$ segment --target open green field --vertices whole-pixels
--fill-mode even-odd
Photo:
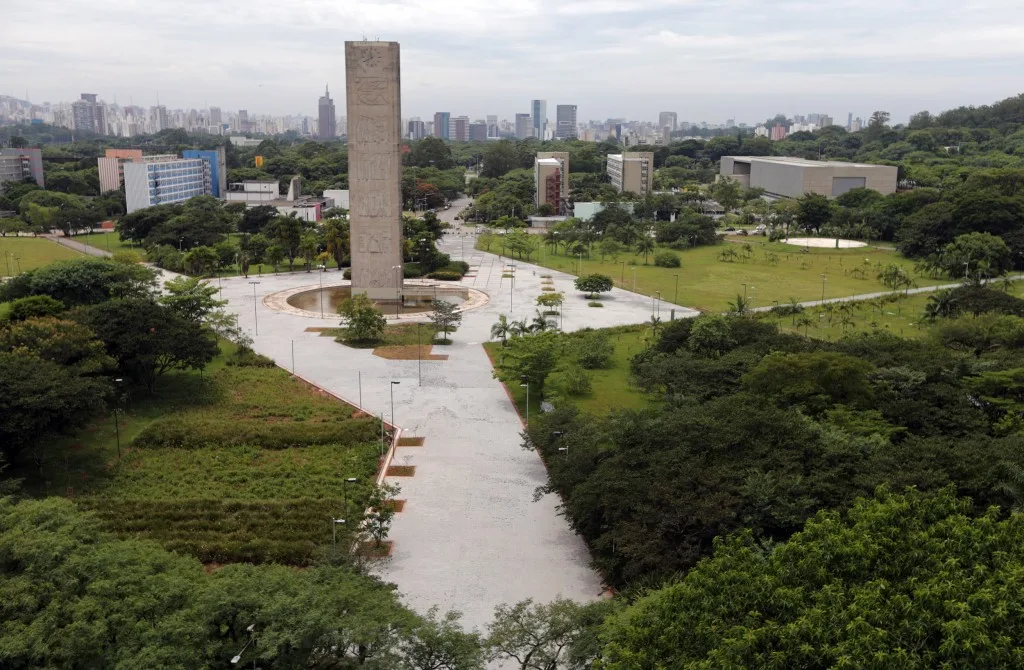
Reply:
[[[617,287],[647,295],[660,291],[663,300],[706,311],[726,311],[738,294],[743,295],[745,283],[747,297],[754,307],[788,302],[790,298],[805,301],[822,299],[823,275],[825,298],[833,298],[888,290],[875,278],[880,269],[891,263],[902,265],[920,286],[943,284],[949,281],[917,276],[913,269],[914,263],[892,250],[873,247],[841,250],[831,249],[806,249],[780,243],[770,243],[763,237],[736,237],[728,243],[679,251],[682,268],[661,268],[653,265],[653,255],[648,256],[648,265],[644,265],[643,256],[631,253],[621,255],[614,261],[610,258],[602,260],[595,250],[591,258],[582,258],[582,274],[600,273],[612,276]],[[561,253],[552,254],[548,247],[533,255],[532,262],[568,273],[581,274],[579,260]],[[738,254],[734,260],[721,260],[721,254],[730,248]],[[491,252],[500,253],[500,239],[491,245]],[[675,293],[678,275],[678,297]]]
[[[55,261],[83,257],[81,253],[59,245],[49,240],[43,238],[0,236],[0,276],[12,276],[19,273],[47,265]]]
[[[145,251],[140,245],[121,240],[118,233],[114,230],[107,232],[97,232],[86,234],[76,235],[70,239],[95,247],[102,250],[114,253],[121,251],[131,251],[139,254],[140,258],[145,259]]]
[[[113,415],[99,417],[77,435],[48,444],[42,477],[28,465],[15,474],[26,478],[26,491],[40,495],[66,495],[98,514],[112,532],[155,539],[169,549],[190,553],[207,563],[262,562],[309,565],[332,545],[332,517],[357,519],[371,488],[381,450],[379,422],[355,415],[352,407],[309,388],[280,369],[227,366],[228,347],[203,373],[175,373],[161,379],[154,394],[133,390],[125,399],[115,428]],[[345,489],[348,476],[360,480]],[[346,539],[345,527],[337,527],[342,541]]]

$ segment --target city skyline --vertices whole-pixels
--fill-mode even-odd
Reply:
[[[1024,21],[1007,0],[979,0],[969,3],[934,2],[924,16],[916,3],[833,0],[812,5],[786,1],[768,6],[750,1],[641,0],[637,3],[555,1],[495,7],[483,1],[348,5],[299,0],[286,6],[255,0],[241,13],[186,0],[185,6],[137,5],[126,7],[45,0],[6,9],[13,32],[0,59],[7,94],[22,98],[27,88],[30,100],[71,100],[81,91],[95,91],[108,102],[154,105],[158,98],[182,109],[212,105],[271,114],[310,114],[323,81],[341,81],[343,62],[336,26],[345,26],[345,37],[398,40],[404,48],[404,115],[427,118],[441,106],[478,119],[496,112],[510,119],[532,99],[578,105],[581,118],[653,119],[660,110],[675,109],[686,120],[735,118],[753,122],[783,109],[819,109],[837,118],[884,108],[897,123],[924,109],[934,112],[966,104],[988,104],[1015,94],[1015,74],[1024,62]],[[210,21],[198,30],[190,18],[199,8]],[[118,35],[115,49],[97,49],[112,33]],[[274,58],[266,58],[267,45],[273,45]],[[915,22],[893,20],[911,14]]]

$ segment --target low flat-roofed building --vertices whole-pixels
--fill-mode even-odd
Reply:
[[[719,178],[730,178],[749,188],[763,188],[767,195],[775,197],[798,198],[808,193],[814,193],[834,198],[856,188],[867,188],[886,194],[896,192],[898,168],[891,166],[835,161],[818,161],[792,157],[776,157],[722,156]]]

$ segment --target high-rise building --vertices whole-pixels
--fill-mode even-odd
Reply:
[[[734,128],[736,124],[735,123],[735,119],[727,119],[726,122],[726,128]]]
[[[640,195],[648,194],[652,191],[654,174],[654,152],[625,152],[621,154],[611,154],[607,156],[607,173],[612,184],[618,192],[631,192]]]
[[[151,108],[151,126],[153,132],[158,132],[165,129],[170,128],[170,121],[166,107],[162,105],[158,105]]]
[[[532,100],[531,104],[532,126],[533,136],[541,140],[545,140],[545,134],[547,126],[546,105],[546,100]]]
[[[124,164],[124,179],[127,209],[128,214],[154,205],[181,202],[200,195],[212,195],[212,172],[213,166],[208,158],[190,158],[178,159],[174,157],[170,160],[146,160]]]
[[[525,139],[533,136],[532,121],[532,115],[528,113],[517,113],[515,116],[515,133],[517,139]]]
[[[45,188],[44,175],[41,152],[40,148],[7,148],[0,150],[0,183],[7,181],[21,181],[25,179],[33,179],[40,188]]]
[[[673,132],[678,129],[678,118],[676,112],[659,112],[659,128],[670,127]]]
[[[470,121],[467,115],[451,118],[451,128],[449,134],[449,140],[460,142],[467,142],[469,139],[469,129]]]
[[[853,122],[853,116],[852,112],[849,112],[846,127],[848,131],[852,130]]]
[[[237,116],[237,120],[238,130],[242,132],[248,132],[250,127],[247,110],[243,109],[239,109]]]
[[[556,110],[556,120],[555,137],[559,139],[569,139],[577,137],[577,105],[557,105]]]
[[[426,130],[424,122],[416,117],[408,121],[407,134],[410,139],[421,139],[426,136]]]
[[[787,133],[786,129],[787,128],[780,123],[776,123],[771,130],[771,141],[777,141],[785,139]]]
[[[500,131],[498,123],[498,117],[495,115],[487,115],[486,119],[487,129],[487,137],[500,137]]]
[[[103,135],[107,133],[106,112],[106,107],[104,103],[98,102],[96,94],[81,93],[80,100],[71,104],[75,130],[90,132]]]
[[[486,141],[488,138],[488,124],[483,122],[474,122],[469,125],[469,141]]]
[[[98,172],[100,189],[101,193],[119,190],[124,180],[124,163],[143,160],[143,153],[141,149],[111,149],[107,148],[105,157],[98,157]]]
[[[227,172],[225,147],[221,146],[214,150],[185,150],[181,153],[184,159],[192,159],[197,158],[209,162],[209,183],[206,189],[211,196],[220,198],[225,196],[227,188],[226,180]]]
[[[434,136],[444,139],[450,139],[450,121],[451,117],[449,112],[436,112],[434,115]]]
[[[329,88],[325,85],[325,94],[319,98],[318,111],[318,136],[323,139],[336,137],[336,116],[335,105],[329,94]]]
[[[554,208],[555,212],[561,214],[567,205],[569,156],[568,152],[539,152],[535,160],[535,203],[537,207],[547,204]]]
[[[210,126],[215,126],[220,127],[222,124],[222,113],[221,108],[217,107],[209,107],[209,120],[208,122]]]

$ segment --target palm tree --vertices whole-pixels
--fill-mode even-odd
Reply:
[[[548,321],[544,315],[537,309],[535,316],[528,326],[528,331],[534,333],[544,332],[552,328],[552,323]]]
[[[654,251],[656,246],[655,241],[646,232],[641,235],[636,244],[636,250],[638,254],[643,254],[644,258],[644,264],[647,265],[648,255]]]
[[[806,313],[802,313],[796,320],[797,328],[801,327],[805,327],[805,337],[809,337],[809,327],[816,327],[815,319]]]
[[[511,326],[506,315],[499,315],[498,321],[491,326],[490,334],[492,339],[501,338],[503,346],[507,346],[507,339],[511,332]]]
[[[512,337],[517,337],[525,335],[530,331],[525,319],[512,321],[509,326],[509,335]]]
[[[661,326],[662,320],[657,315],[652,315],[649,323],[651,327],[653,335],[656,337],[659,329]]]
[[[791,296],[789,299],[789,305],[790,311],[793,316],[793,324],[795,327],[796,315],[802,311],[802,307],[796,298]]]
[[[846,328],[855,324],[854,320],[849,312],[844,312],[838,321],[841,326],[844,333]]]
[[[954,316],[956,312],[956,302],[951,291],[950,290],[939,291],[929,297],[924,312],[924,318],[928,320],[934,320],[941,317],[946,318]]]
[[[744,315],[748,313],[750,308],[748,301],[744,298],[742,294],[737,294],[735,302],[729,302],[729,312],[739,315]]]

